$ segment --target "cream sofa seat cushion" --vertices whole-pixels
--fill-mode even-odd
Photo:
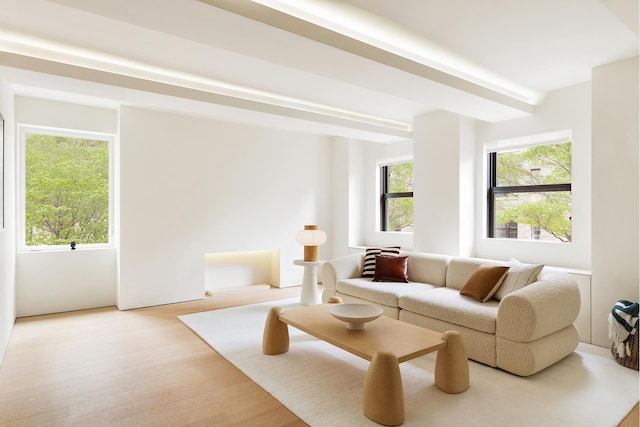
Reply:
[[[349,279],[341,280],[336,283],[336,292],[352,296],[393,307],[398,307],[400,297],[407,294],[425,290],[434,289],[433,285],[420,283],[380,282],[373,282],[372,279],[364,278]]]
[[[431,290],[417,294],[405,295],[400,298],[400,309],[409,311],[475,330],[492,334],[496,333],[496,322],[498,311],[499,301],[490,300],[485,303],[481,303],[469,297],[461,296],[458,289],[444,288],[436,288]]]
[[[437,319],[414,313],[408,310],[400,310],[399,316],[399,320],[435,331],[444,333],[449,330],[454,330],[459,332],[462,336],[465,343],[468,358],[494,367],[496,366],[496,339],[495,335],[478,331],[477,330],[456,325]]]

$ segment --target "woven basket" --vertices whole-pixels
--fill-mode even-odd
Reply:
[[[639,346],[638,333],[635,333],[629,342],[629,346],[631,351],[631,355],[622,357],[620,357],[615,349],[615,344],[612,344],[611,349],[611,353],[615,360],[621,365],[632,369],[639,370]]]

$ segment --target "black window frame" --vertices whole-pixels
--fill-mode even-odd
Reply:
[[[381,191],[380,200],[380,230],[384,232],[388,232],[388,226],[387,203],[389,199],[400,198],[413,198],[413,191],[407,192],[388,192],[388,167],[391,165],[384,165],[380,167],[380,187]]]
[[[497,186],[497,151],[487,152],[487,181],[488,185],[487,192],[487,238],[494,238],[495,234],[495,206],[496,196],[500,194],[513,193],[531,193],[554,192],[571,192],[572,183],[564,184],[549,184],[522,186]]]

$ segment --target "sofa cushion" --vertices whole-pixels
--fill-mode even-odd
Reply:
[[[341,280],[336,283],[336,291],[343,294],[349,295],[393,307],[398,307],[400,297],[404,295],[434,288],[434,286],[428,284],[409,282],[410,283],[387,282],[374,282],[370,279],[364,278],[349,279]]]
[[[500,310],[498,314],[496,336],[515,342],[532,342],[572,324],[577,317],[580,310],[581,300],[577,282],[567,274],[550,273],[545,275],[538,281],[506,296],[500,303]]]
[[[536,281],[544,266],[544,265],[525,264],[521,263],[517,260],[513,258],[509,260],[509,270],[502,284],[493,297],[498,300],[500,300],[510,293],[514,292]]]
[[[532,375],[557,362],[572,353],[578,346],[580,339],[576,329],[572,324],[570,326],[543,337],[533,342],[524,343],[511,341],[500,337],[496,337],[497,363],[497,367],[520,376],[527,376]]]
[[[414,313],[408,310],[400,309],[398,319],[404,322],[416,325],[424,328],[443,333],[449,330],[454,330],[459,332],[462,336],[464,341],[466,353],[468,358],[491,366],[496,366],[496,335],[487,333],[442,321],[438,319],[433,318]]]
[[[444,255],[410,252],[402,252],[403,255],[410,255],[408,260],[407,271],[409,281],[414,282],[426,283],[438,286],[445,286],[445,281],[447,272],[447,268],[450,257]]]
[[[471,276],[460,291],[461,296],[462,295],[468,296],[483,303],[490,299],[500,286],[509,268],[505,266],[494,266],[486,264],[482,264]]]
[[[407,272],[407,262],[408,256],[392,256],[376,255],[376,263],[375,274],[373,280],[375,282],[383,281],[384,282],[401,282],[408,283]]]
[[[389,247],[373,247],[365,249],[365,256],[363,260],[362,277],[366,277],[373,278],[375,274],[376,260],[376,255],[398,256],[400,252],[400,246],[393,246]]]
[[[497,261],[480,259],[481,258],[469,258],[457,257],[450,260],[446,275],[446,287],[461,290],[470,278],[482,264],[495,265],[507,265],[506,263]]]
[[[460,295],[459,290],[440,287],[423,292],[405,295],[400,298],[400,310],[408,310],[422,315],[483,332],[494,334],[496,330],[496,324],[499,302],[492,299],[485,303],[481,303],[471,298]]]

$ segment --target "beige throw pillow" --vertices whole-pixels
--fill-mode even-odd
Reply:
[[[461,296],[462,295],[468,296],[476,300],[484,303],[492,297],[501,285],[510,267],[485,264],[482,264],[469,278],[463,287],[460,291]]]
[[[502,284],[498,290],[494,295],[495,299],[500,300],[510,293],[519,290],[536,281],[545,264],[533,265],[535,264],[525,264],[521,263],[517,260],[513,258],[509,260],[509,270]]]

